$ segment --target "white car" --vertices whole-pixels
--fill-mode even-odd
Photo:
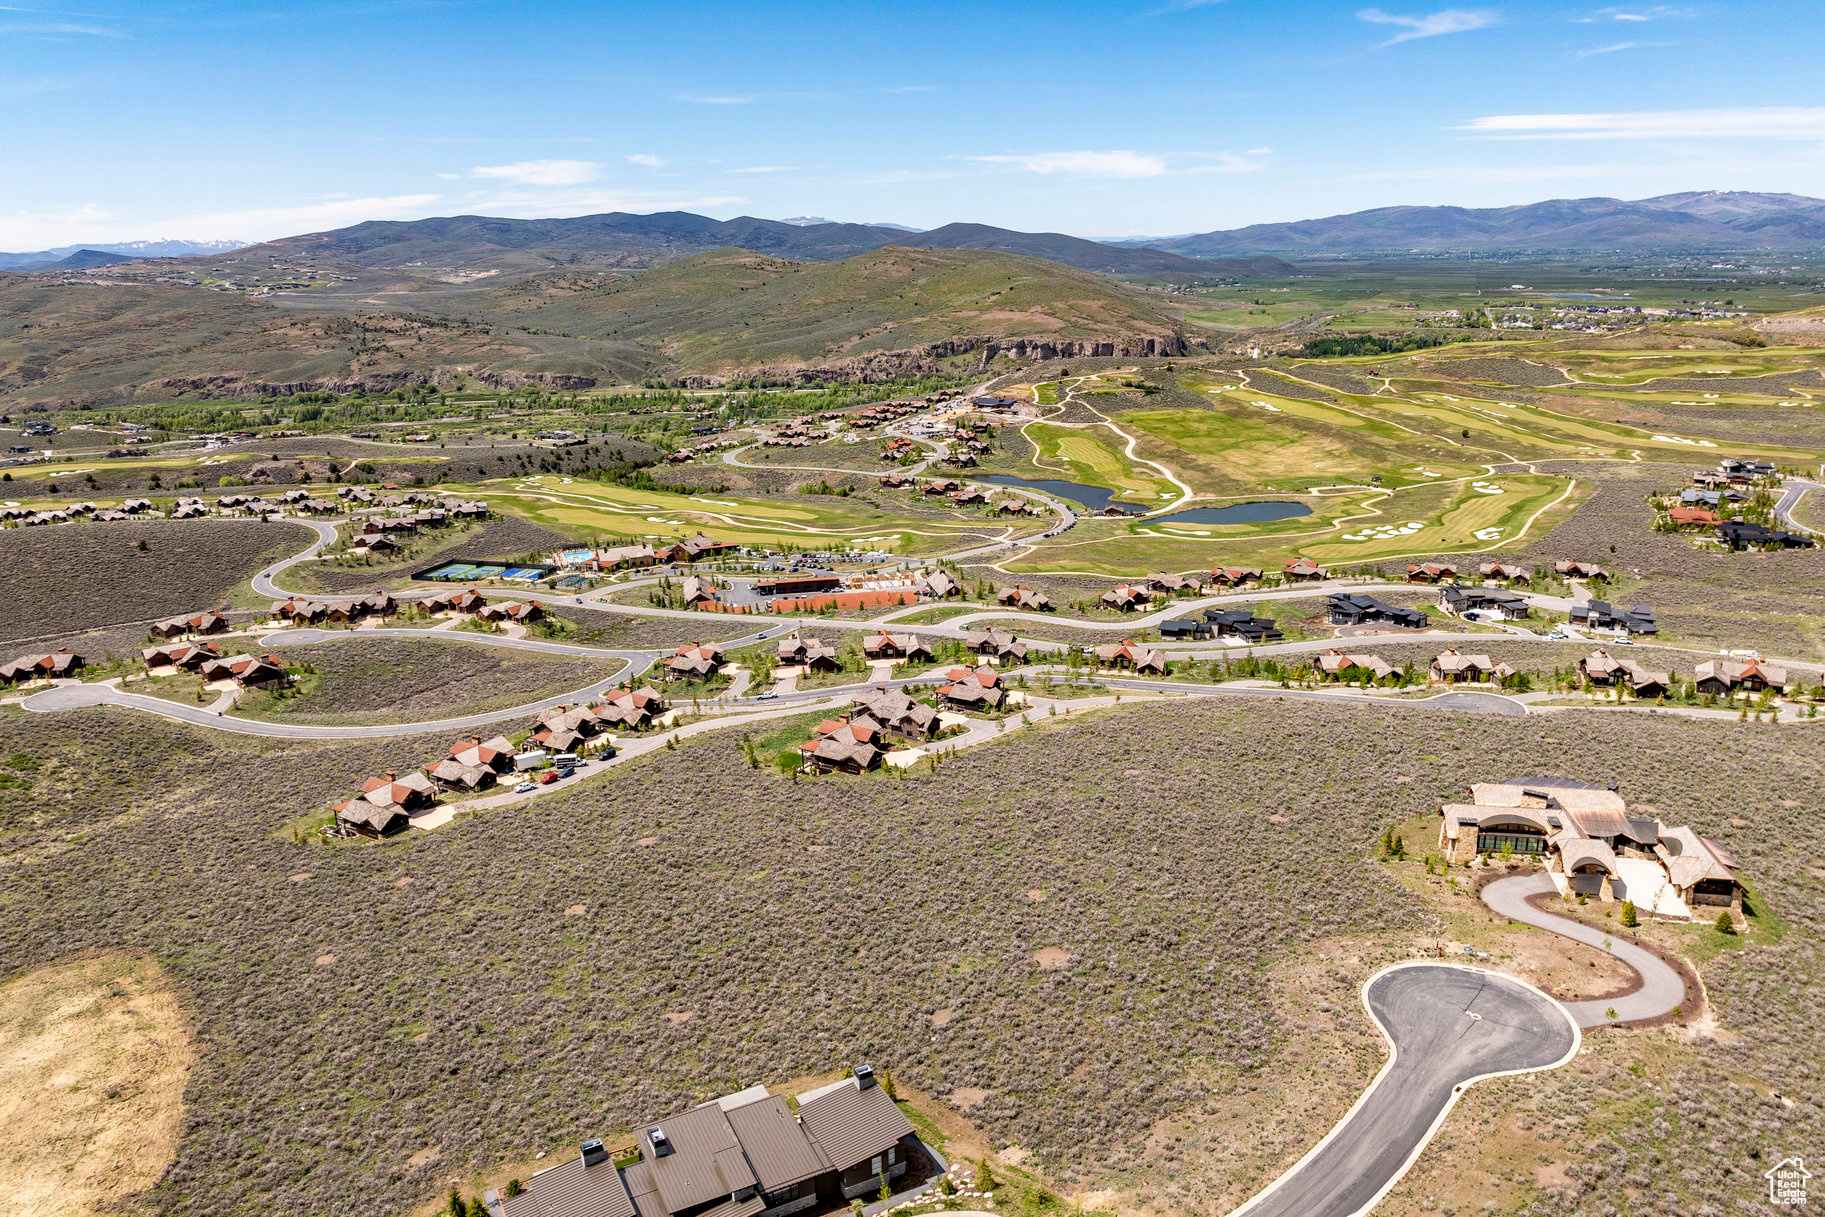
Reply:
[[[756,695],[755,700],[769,700],[777,698],[779,695],[775,690],[767,690]]]
[[[536,783],[529,781],[524,781],[515,786],[514,793],[522,794],[529,793],[536,791],[538,787]]]

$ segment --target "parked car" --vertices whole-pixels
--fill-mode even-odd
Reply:
[[[526,781],[520,783],[514,787],[514,793],[523,794],[533,792],[538,788],[536,782]]]
[[[756,695],[756,700],[769,700],[777,698],[780,695],[774,690],[767,690]]]
[[[559,775],[556,771],[546,770],[535,779],[538,784],[549,784],[559,780]]]

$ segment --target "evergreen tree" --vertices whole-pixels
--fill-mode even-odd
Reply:
[[[1635,928],[1640,924],[1635,904],[1631,901],[1624,901],[1621,911],[1620,920],[1622,926],[1626,928]]]
[[[1732,915],[1726,910],[1719,913],[1715,923],[1715,928],[1720,934],[1732,935],[1736,932]]]

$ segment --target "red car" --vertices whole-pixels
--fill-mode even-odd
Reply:
[[[536,780],[542,784],[549,784],[558,780],[558,776],[555,772],[547,771],[540,774]]]

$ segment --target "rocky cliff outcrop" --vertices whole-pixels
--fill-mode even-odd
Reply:
[[[1105,357],[1160,358],[1186,355],[1190,349],[1183,335],[1177,333],[1111,339],[996,338],[985,336],[959,336],[912,348],[877,352],[813,364],[770,365],[748,368],[728,375],[690,374],[673,378],[679,386],[698,389],[723,387],[732,378],[757,377],[769,383],[808,383],[841,380],[868,382],[956,371],[955,360],[975,354],[978,370],[985,369],[997,358],[1036,362],[1055,359]]]
[[[425,384],[441,390],[454,389],[470,381],[496,390],[510,390],[528,385],[564,392],[587,390],[597,386],[595,377],[571,374],[484,370],[461,367],[440,367],[430,372],[398,371],[282,382],[247,377],[237,372],[200,376],[167,378],[140,386],[140,395],[191,394],[214,398],[242,399],[289,396],[305,392],[387,394]]]

